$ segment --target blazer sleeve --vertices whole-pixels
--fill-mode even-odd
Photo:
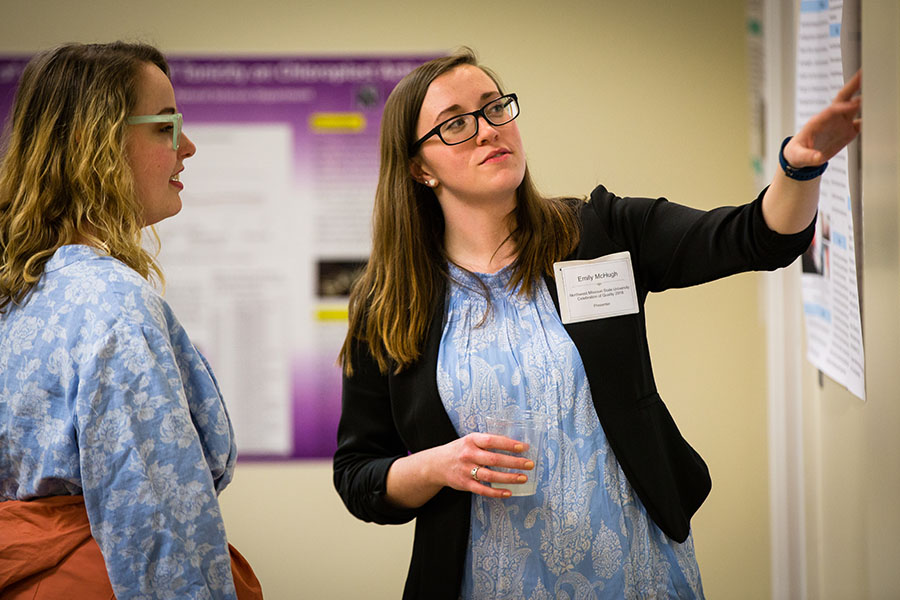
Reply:
[[[395,460],[408,455],[408,451],[398,432],[394,421],[390,396],[389,376],[381,373],[364,343],[357,343],[352,356],[354,373],[351,377],[344,375],[342,386],[342,412],[338,428],[338,445],[333,461],[333,475],[335,488],[350,512],[359,519],[380,524],[398,524],[410,521],[417,515],[417,510],[395,507],[386,499],[386,482],[388,470]]]
[[[596,221],[587,231],[605,230],[615,244],[631,251],[636,272],[645,291],[654,292],[700,284],[743,271],[774,270],[788,265],[807,249],[813,238],[815,218],[804,231],[789,235],[780,234],[767,227],[762,212],[762,200],[765,190],[753,201],[741,206],[728,206],[705,211],[669,202],[664,198],[619,198],[600,185],[592,193],[583,218]]]

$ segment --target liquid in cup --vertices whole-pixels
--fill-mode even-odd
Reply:
[[[509,490],[513,496],[528,496],[536,493],[538,467],[546,432],[546,421],[543,415],[530,411],[509,411],[496,415],[490,415],[486,416],[487,433],[501,435],[526,444],[526,450],[521,453],[498,451],[500,453],[527,458],[534,462],[535,467],[530,471],[497,467],[490,468],[500,472],[524,473],[529,479],[524,483],[504,483],[492,482],[491,487]]]

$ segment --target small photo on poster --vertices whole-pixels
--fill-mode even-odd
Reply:
[[[323,299],[348,298],[352,286],[361,275],[367,263],[367,260],[342,260],[338,261],[320,260],[317,264],[317,296]]]

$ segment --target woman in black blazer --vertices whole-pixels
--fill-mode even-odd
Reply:
[[[621,198],[598,186],[587,201],[540,197],[531,181],[516,122],[519,101],[467,50],[423,64],[400,82],[387,101],[382,124],[380,177],[375,200],[372,256],[351,295],[349,332],[340,356],[344,370],[343,407],[334,462],[334,484],[350,511],[360,519],[386,524],[417,520],[414,547],[404,598],[529,597],[583,590],[608,598],[636,595],[703,597],[690,534],[690,519],[711,489],[704,461],[681,436],[656,391],[645,332],[644,301],[649,292],[698,284],[742,271],[771,270],[790,264],[811,242],[818,201],[818,179],[828,160],[859,133],[858,74],[829,106],[782,146],[782,167],[770,186],[749,204],[703,212],[657,199]],[[550,442],[537,467],[521,455],[521,441],[485,432],[484,413],[511,407],[536,410],[548,417]],[[539,493],[522,499],[490,484],[517,482],[536,477]]]

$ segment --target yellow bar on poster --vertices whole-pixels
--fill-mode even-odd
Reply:
[[[316,310],[316,320],[325,322],[346,321],[348,320],[348,308],[330,307],[321,307]]]
[[[356,112],[318,112],[311,115],[309,119],[309,129],[315,133],[358,133],[364,131],[366,127],[366,119],[363,114]]]

